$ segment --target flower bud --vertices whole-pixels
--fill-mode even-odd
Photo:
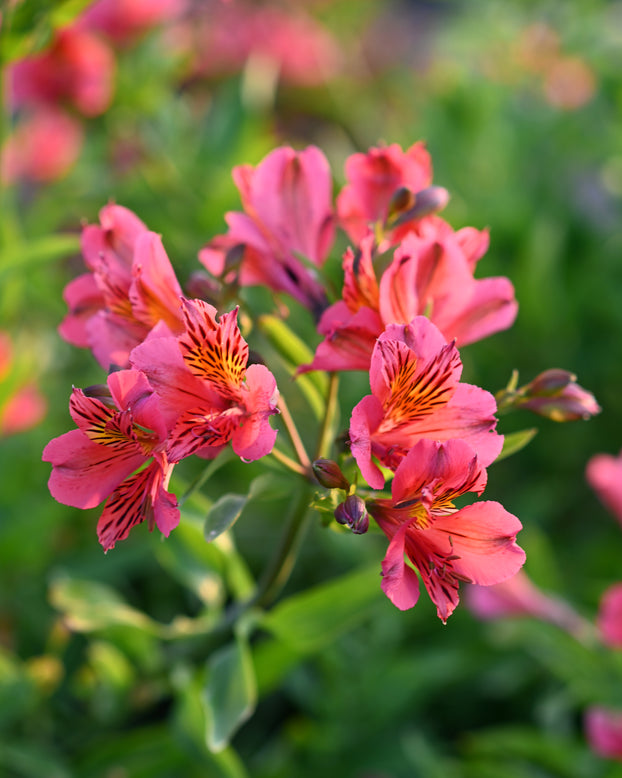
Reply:
[[[399,209],[396,207],[388,212],[391,220],[391,227],[395,227],[407,222],[435,213],[445,208],[449,200],[449,193],[445,188],[437,186],[432,186],[418,192],[414,195],[411,193],[411,199],[409,203],[407,198],[403,195],[396,199],[402,190],[398,190],[395,194],[391,204],[393,207],[393,201],[403,206]]]
[[[523,389],[524,395],[516,404],[520,407],[525,408],[539,415],[561,422],[590,418],[601,410],[593,394],[584,389],[576,383],[576,376],[564,370],[558,369],[552,369],[543,372]]]
[[[336,462],[328,459],[319,459],[313,462],[312,466],[315,476],[321,485],[329,489],[342,489],[347,491],[350,485]]]
[[[364,500],[360,497],[356,495],[349,495],[345,501],[339,504],[335,510],[334,515],[338,523],[348,526],[354,534],[362,534],[366,533],[369,527],[369,519]]]

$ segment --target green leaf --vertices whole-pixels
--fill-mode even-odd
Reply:
[[[26,267],[54,261],[80,252],[80,238],[76,235],[51,235],[43,238],[33,240],[26,243],[18,243],[7,248],[0,252],[0,278],[12,271],[24,271]]]
[[[495,461],[499,461],[508,457],[516,453],[525,447],[534,438],[538,431],[537,427],[527,429],[505,435],[504,442],[502,450]]]
[[[212,752],[219,752],[226,747],[237,730],[253,714],[257,701],[257,692],[255,675],[250,650],[246,641],[241,635],[237,635],[235,641],[214,653],[208,662],[208,677],[204,697],[207,710],[207,745]]]
[[[208,513],[205,521],[204,530],[205,539],[209,542],[214,540],[233,526],[240,516],[248,500],[248,496],[233,494],[226,494],[221,497],[212,507]]]
[[[276,607],[261,620],[261,626],[296,649],[309,652],[317,650],[366,619],[372,607],[383,597],[380,585],[379,564],[372,567],[357,571],[303,593],[289,598]]]

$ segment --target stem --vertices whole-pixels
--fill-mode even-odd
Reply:
[[[311,462],[305,448],[286,403],[283,395],[279,395],[278,405],[284,425],[300,462],[306,474],[311,472]]]
[[[295,563],[308,521],[309,514],[309,499],[312,487],[311,483],[304,483],[298,493],[298,500],[290,514],[286,528],[276,552],[260,581],[256,593],[246,607],[259,606],[266,606],[274,600],[288,580]]]
[[[317,452],[315,459],[327,457],[330,452],[330,448],[332,431],[337,405],[339,378],[337,372],[331,372],[329,376],[329,383],[326,408],[325,414],[318,441]]]
[[[308,475],[308,471],[300,464],[276,448],[275,446],[271,452],[275,459],[283,464],[289,469],[306,478]]]

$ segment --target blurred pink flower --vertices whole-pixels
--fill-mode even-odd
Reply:
[[[497,502],[483,501],[456,510],[453,500],[468,492],[482,493],[486,483],[486,472],[468,444],[460,440],[450,440],[443,443],[425,439],[419,441],[409,452],[397,468],[392,484],[392,498],[368,501],[368,510],[390,541],[382,567],[382,589],[396,607],[403,611],[415,605],[419,595],[418,574],[405,562],[404,555],[416,569],[437,609],[438,616],[445,622],[459,602],[458,590],[460,581],[485,585],[496,584],[515,574],[524,562],[525,554],[516,543],[516,535],[523,525]]]
[[[196,12],[174,30],[172,45],[185,53],[191,50],[190,77],[195,77],[229,74],[243,69],[249,61],[264,62],[286,82],[305,87],[318,85],[330,79],[338,72],[342,59],[339,46],[328,31],[298,7],[288,10],[269,3],[258,4],[236,0],[226,3],[220,1],[210,3],[205,1],[196,7]]]
[[[182,291],[159,236],[149,231],[139,218],[122,206],[108,205],[99,212],[101,225],[87,225],[82,232],[82,251],[86,265],[92,272],[80,276],[68,284],[63,295],[70,311],[59,327],[60,334],[75,346],[91,348],[98,362],[107,370],[112,365],[127,367],[130,351],[141,342],[158,322],[163,321],[173,333],[182,332],[181,302]]]
[[[587,480],[605,507],[622,523],[622,450],[617,457],[605,454],[598,454],[592,457],[587,464],[586,473]]]
[[[88,6],[79,18],[77,24],[81,29],[94,31],[104,35],[118,45],[126,45],[132,43],[144,33],[154,26],[174,20],[182,14],[187,8],[187,0],[97,0]]]
[[[0,331],[0,396],[2,400],[0,407],[0,437],[6,436],[27,430],[35,426],[44,418],[48,404],[33,381],[23,382],[14,380],[15,357],[13,344],[8,332]]]
[[[83,140],[83,132],[80,122],[72,118],[69,114],[52,107],[47,108],[43,107],[35,110],[23,117],[5,143],[2,152],[0,164],[0,178],[4,184],[23,179],[40,182],[47,182],[59,179],[66,175],[77,159],[81,149]]]
[[[108,386],[86,390],[74,389],[70,401],[70,413],[78,428],[53,439],[44,449],[42,459],[54,466],[48,484],[52,496],[61,503],[84,509],[95,507],[108,498],[98,524],[98,538],[105,551],[113,548],[116,542],[127,537],[132,527],[146,520],[151,531],[156,525],[166,537],[179,522],[179,512],[175,496],[167,491],[173,467],[166,456],[167,431],[157,398],[144,375],[133,370],[122,370],[108,376]]]
[[[355,153],[346,159],[345,168],[347,182],[337,198],[337,212],[340,225],[355,244],[359,244],[368,231],[379,225],[384,237],[382,249],[399,242],[419,219],[443,208],[449,199],[447,191],[439,187],[431,187],[432,177],[432,162],[424,144],[421,140],[404,152],[397,143],[381,148],[371,148],[367,153]]]
[[[595,706],[587,709],[584,721],[586,736],[590,746],[598,755],[610,759],[622,761],[622,711]]]
[[[606,590],[601,599],[599,611],[597,619],[597,625],[602,639],[605,644],[614,648],[622,648],[622,583],[617,583]]]
[[[447,340],[455,339],[460,347],[512,326],[518,308],[511,282],[505,277],[474,279],[473,274],[476,264],[488,245],[487,233],[468,228],[455,232],[439,217],[431,217],[420,224],[422,234],[409,233],[395,250],[393,258],[378,282],[374,265],[375,237],[370,234],[362,240],[358,252],[347,249],[343,260],[344,274],[343,299],[325,310],[318,325],[318,331],[325,339],[317,347],[313,363],[302,369],[335,370],[368,370],[375,340],[390,323],[406,324],[419,315],[426,315],[440,330]]]
[[[236,256],[238,263],[237,282],[242,285],[265,285],[274,291],[286,292],[313,311],[321,311],[326,303],[324,289],[311,269],[297,255],[301,255],[313,265],[321,266],[328,255],[334,236],[334,220],[331,201],[332,181],[328,163],[319,148],[312,146],[298,152],[288,147],[277,148],[266,156],[256,167],[245,165],[234,168],[233,177],[240,192],[244,213],[230,212],[225,215],[229,230],[226,235],[216,238],[200,251],[199,259],[214,276],[224,276],[225,282],[237,276],[230,266],[231,253],[240,247],[241,256]]]
[[[554,624],[576,636],[584,634],[586,625],[581,616],[572,609],[569,604],[560,599],[547,595],[535,586],[524,571],[520,570],[513,576],[500,583],[489,586],[470,585],[465,590],[465,604],[479,618],[485,620],[516,616],[531,616]]]
[[[31,56],[12,65],[8,68],[9,82],[9,98],[13,106],[18,107],[25,105],[46,105],[56,107],[66,104],[88,117],[99,115],[107,109],[112,99],[115,65],[114,54],[105,42],[96,36],[73,25],[57,32],[49,48],[39,54]]]
[[[242,337],[237,324],[237,308],[216,320],[216,309],[204,301],[183,299],[184,332],[178,337],[150,337],[131,353],[131,362],[134,367],[144,372],[160,399],[163,414],[170,432],[169,459],[176,462],[195,453],[207,458],[213,458],[231,441],[234,452],[244,460],[255,460],[268,454],[273,448],[277,432],[270,426],[269,417],[278,412],[276,405],[278,393],[274,376],[265,366],[258,364],[248,366],[248,346]]]
[[[496,406],[494,397],[482,388],[459,382],[463,366],[455,343],[448,344],[436,326],[425,317],[419,316],[406,325],[389,325],[376,342],[371,360],[370,373],[371,394],[364,397],[353,409],[349,433],[352,453],[365,479],[375,489],[383,489],[384,476],[372,460],[372,456],[394,471],[412,446],[422,438],[444,441],[453,438],[460,438],[470,445],[482,466],[487,467],[499,455],[504,439],[494,431]]]

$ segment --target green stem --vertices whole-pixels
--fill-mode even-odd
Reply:
[[[316,459],[328,456],[330,452],[331,440],[335,416],[337,408],[337,403],[339,382],[339,378],[337,372],[330,372],[326,409],[318,441]]]
[[[276,448],[275,446],[271,452],[272,456],[278,461],[294,472],[306,478],[308,475],[308,471],[300,464]]]

